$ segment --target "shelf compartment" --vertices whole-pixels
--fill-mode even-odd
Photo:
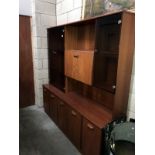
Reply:
[[[71,25],[67,25],[65,28],[65,50],[94,50],[95,42],[95,28],[94,30],[95,25],[95,21],[89,21],[91,22],[77,24]]]

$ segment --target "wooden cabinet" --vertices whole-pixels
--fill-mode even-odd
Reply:
[[[49,67],[49,74],[50,84],[43,86],[48,91],[44,91],[44,106],[45,110],[59,127],[67,136],[76,147],[81,151],[83,155],[105,155],[102,151],[103,147],[103,140],[104,128],[106,124],[119,117],[126,115],[129,93],[134,47],[134,13],[127,11],[119,11],[114,13],[103,15],[98,17],[56,27],[48,29]]]
[[[80,114],[76,111],[74,110],[65,103],[52,93],[51,93],[46,89],[44,87],[44,93],[43,91],[44,97],[44,105],[45,111],[51,118],[68,137],[75,146],[80,150],[81,148],[81,132],[82,118]]]
[[[102,145],[101,147],[102,132],[101,132],[102,130],[98,128],[93,124],[85,119],[83,120],[82,133],[82,151],[83,155],[100,155],[101,153],[101,149]]]
[[[68,128],[68,136],[72,143],[80,150],[81,148],[81,115],[79,113],[74,110],[70,108],[69,113]]]
[[[90,85],[91,85],[92,81],[92,76],[93,64],[93,60],[94,52],[92,51],[84,51],[70,50],[65,52],[65,75],[72,78],[87,84]]]
[[[52,119],[58,126],[66,135],[76,147],[83,155],[100,155],[102,148],[102,141],[103,127],[110,121],[111,121],[112,116],[111,112],[106,110],[107,109],[101,109],[93,102],[82,97],[81,97],[75,93],[72,93],[66,94],[60,91],[55,87],[51,85],[46,85],[44,89],[44,94],[49,93],[48,95],[50,98],[50,103],[49,101],[50,109],[50,115]],[[44,102],[46,101],[45,99]]]

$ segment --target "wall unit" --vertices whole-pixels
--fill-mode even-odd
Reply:
[[[48,44],[49,48],[49,62],[50,84],[44,85],[44,106],[47,113],[83,155],[97,155],[104,154],[103,145],[104,128],[107,123],[116,118],[126,114],[129,92],[130,82],[132,67],[132,63],[134,48],[134,13],[128,11],[118,12],[93,18],[48,29],[48,34],[49,40]],[[52,52],[56,50],[56,55]],[[61,52],[62,56],[59,56]]]

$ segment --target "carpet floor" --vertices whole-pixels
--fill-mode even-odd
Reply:
[[[19,151],[20,155],[81,155],[78,151],[67,138],[54,123],[42,109],[35,106],[31,106],[24,108],[20,109],[19,116]]]

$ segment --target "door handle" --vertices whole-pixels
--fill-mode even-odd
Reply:
[[[50,96],[51,98],[55,98],[55,96],[51,94]]]
[[[75,116],[77,115],[75,111],[72,110],[71,113],[74,117]]]
[[[116,89],[116,85],[114,85],[113,84],[112,89]]]
[[[79,58],[79,56],[78,55],[74,55],[74,58]]]
[[[62,102],[59,103],[61,104],[59,105],[64,106],[64,103]]]
[[[52,51],[53,54],[57,54],[57,52],[56,51]]]
[[[87,127],[92,130],[94,129],[94,126],[89,123],[88,122]]]

